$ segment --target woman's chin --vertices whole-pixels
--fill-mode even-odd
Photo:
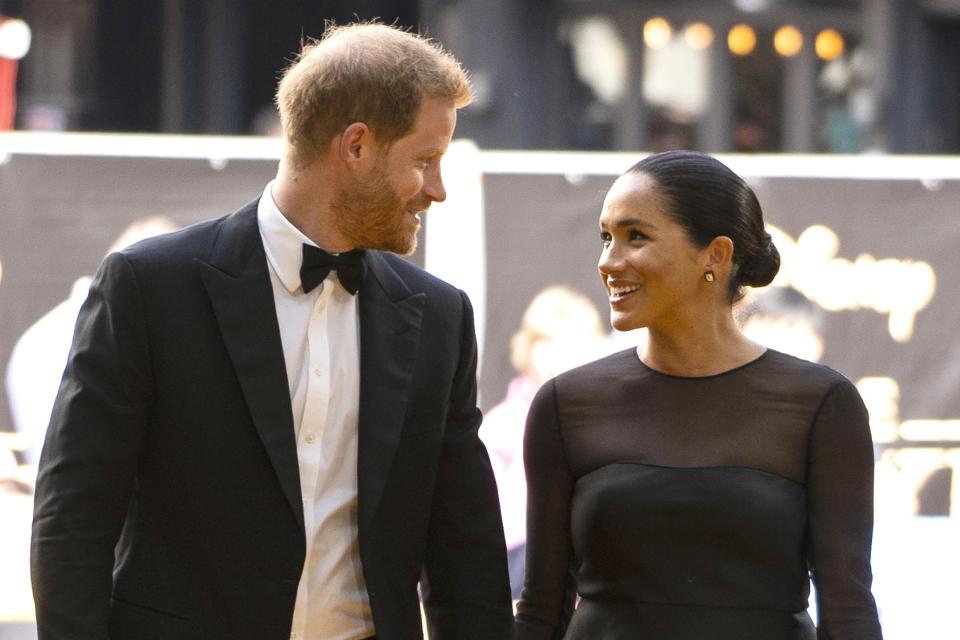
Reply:
[[[645,325],[638,319],[626,314],[620,314],[612,310],[610,320],[611,325],[615,330],[623,332],[630,331],[644,327]]]

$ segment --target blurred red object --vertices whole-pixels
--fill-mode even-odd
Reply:
[[[0,57],[0,131],[7,131],[12,130],[16,108],[16,83],[18,67],[18,61],[6,58]]]
[[[26,55],[30,47],[31,33],[29,26],[21,19],[13,18],[0,14],[0,131],[7,131],[13,129],[16,106],[16,85],[19,59]]]

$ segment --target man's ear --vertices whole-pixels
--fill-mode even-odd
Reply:
[[[373,141],[372,133],[367,125],[362,122],[354,122],[346,127],[340,136],[337,150],[339,159],[350,168],[358,168],[364,159],[370,154]]]

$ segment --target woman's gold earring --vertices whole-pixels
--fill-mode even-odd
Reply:
[[[709,270],[704,273],[704,278],[706,282],[712,282],[715,280],[715,276],[712,270]]]

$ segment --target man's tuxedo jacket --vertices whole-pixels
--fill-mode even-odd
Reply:
[[[200,640],[287,640],[306,545],[291,404],[267,264],[257,223],[256,202],[231,215],[139,244],[104,260],[78,319],[74,342],[42,455],[36,493],[31,562],[40,640]],[[369,271],[359,295],[360,391],[358,466],[358,524],[361,561],[379,640],[421,638],[417,584],[420,579],[432,640],[500,639],[510,636],[511,615],[502,529],[489,460],[476,434],[481,417],[476,405],[476,347],[471,306],[463,293],[393,255],[369,251]]]

